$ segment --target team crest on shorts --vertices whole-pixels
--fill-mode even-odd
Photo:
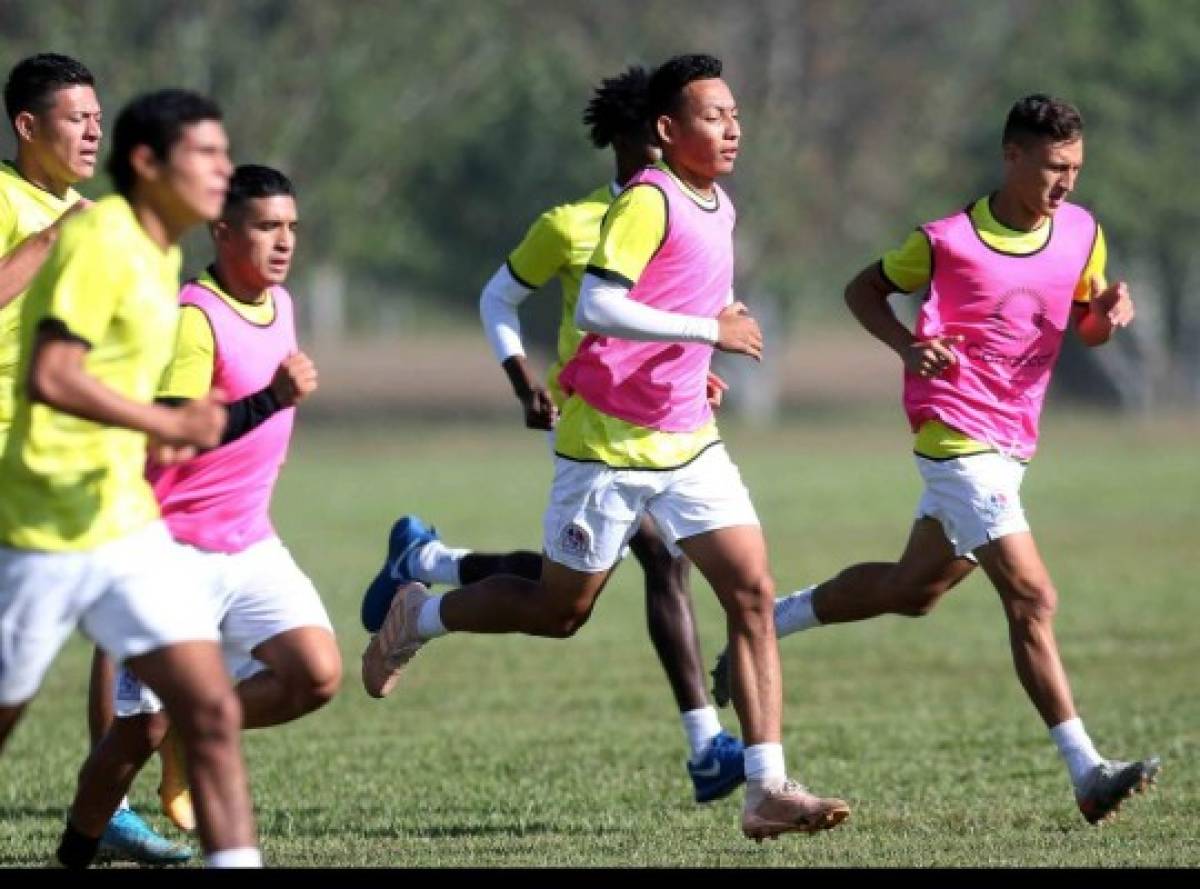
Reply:
[[[590,535],[586,528],[579,524],[573,522],[564,528],[560,535],[560,546],[564,552],[579,556],[587,554],[590,548]]]
[[[128,670],[119,670],[117,680],[117,687],[116,696],[123,700],[136,700],[141,696],[142,686],[141,682]]]
[[[1010,507],[1010,503],[1008,498],[1003,492],[997,491],[986,495],[983,505],[983,512],[990,518],[994,520],[1009,511]]]

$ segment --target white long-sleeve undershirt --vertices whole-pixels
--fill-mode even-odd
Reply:
[[[629,299],[629,287],[585,273],[575,314],[575,322],[580,329],[604,335],[638,341],[697,342],[715,345],[718,338],[718,321],[714,318],[692,316],[658,309]]]
[[[480,299],[480,314],[486,336],[497,359],[502,363],[514,355],[525,355],[518,312],[518,307],[533,291],[517,280],[506,265],[501,266],[483,288]]]

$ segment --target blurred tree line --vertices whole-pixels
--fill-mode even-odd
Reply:
[[[1194,241],[1200,220],[1193,168],[1200,153],[1200,0],[997,0],[985,4],[945,0],[689,0],[571,0],[404,0],[337,4],[301,0],[0,0],[0,56],[5,68],[29,53],[51,49],[77,56],[93,69],[111,121],[120,105],[137,92],[164,85],[188,86],[214,95],[225,109],[237,159],[273,164],[292,174],[300,190],[305,235],[297,284],[309,287],[316,328],[385,331],[442,313],[474,324],[478,290],[541,210],[583,194],[612,174],[608,155],[591,149],[579,117],[594,83],[632,63],[652,64],[676,52],[705,51],[721,56],[741,107],[745,143],[731,187],[739,207],[739,291],[782,324],[844,317],[840,293],[846,280],[922,221],[946,214],[994,186],[999,174],[999,133],[1009,105],[1026,92],[1050,92],[1078,103],[1087,121],[1087,164],[1075,198],[1096,211],[1110,236],[1110,274],[1134,285],[1140,316],[1129,337],[1093,356],[1070,349],[1060,375],[1068,388],[1130,407],[1200,401],[1200,309]],[[533,328],[552,329],[555,300],[542,300]]]

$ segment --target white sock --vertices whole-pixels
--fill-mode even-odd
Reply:
[[[691,763],[696,764],[707,754],[714,738],[721,733],[722,729],[715,707],[709,706],[681,713],[681,718],[691,753]]]
[[[262,868],[263,864],[260,850],[254,846],[220,850],[210,853],[206,857],[206,866],[210,868]]]
[[[744,760],[749,802],[751,796],[782,786],[786,780],[785,758],[781,743],[762,743],[745,747]]]
[[[449,548],[439,540],[433,540],[415,551],[410,559],[410,567],[416,579],[427,585],[435,584],[460,585],[459,564],[464,556],[470,553],[470,549]]]
[[[793,633],[821,625],[814,612],[812,604],[812,595],[817,585],[812,585],[776,601],[774,608],[774,615],[777,637],[782,638]]]
[[[1050,729],[1050,734],[1067,766],[1073,784],[1078,790],[1083,780],[1092,769],[1103,761],[1086,731],[1080,717],[1075,717]]]
[[[420,638],[426,640],[445,635],[449,632],[442,622],[440,614],[442,595],[435,595],[426,600],[422,606],[418,618],[417,631]]]
[[[130,809],[130,805],[129,801],[128,796],[123,796],[117,808],[117,812]]]

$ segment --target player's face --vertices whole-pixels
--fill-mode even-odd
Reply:
[[[1025,207],[1033,213],[1043,216],[1053,216],[1075,187],[1084,159],[1083,138],[1078,138],[1071,141],[1057,142],[1046,139],[1035,140],[1026,145],[1011,143],[1005,147],[1005,164],[1009,183]]]
[[[72,184],[94,176],[102,134],[101,123],[101,110],[93,87],[86,85],[73,85],[57,90],[53,95],[53,104],[41,114],[28,116],[25,120],[18,120],[18,131],[28,135],[30,147],[35,151],[40,165],[53,180]]]
[[[279,195],[251,199],[244,205],[238,219],[221,223],[222,238],[221,249],[242,280],[253,282],[260,288],[281,284],[286,280],[295,250],[298,215],[295,199],[291,196]]]
[[[728,86],[720,77],[690,82],[685,88],[679,110],[675,114],[659,118],[659,133],[664,152],[673,166],[700,179],[711,180],[732,172],[738,152],[741,136],[737,105]]]
[[[163,180],[182,206],[182,210],[196,221],[213,221],[220,215],[232,170],[228,149],[228,140],[222,124],[218,121],[208,120],[186,125],[182,130],[179,140],[171,147],[167,161],[163,168]]]

